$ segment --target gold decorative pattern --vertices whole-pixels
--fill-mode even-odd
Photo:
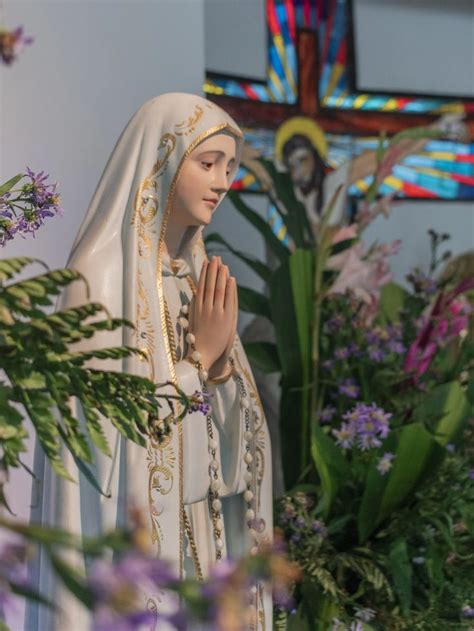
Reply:
[[[175,134],[178,136],[187,136],[191,134],[195,129],[196,125],[202,117],[204,113],[203,108],[196,104],[194,113],[184,121],[175,125]]]
[[[163,173],[166,169],[169,158],[176,145],[176,138],[173,134],[165,133],[161,138],[158,147],[158,156],[156,161],[147,177],[141,182],[137,190],[134,200],[134,213],[130,224],[136,227],[138,234],[138,249],[140,257],[145,259],[149,257],[151,253],[151,235],[156,233],[151,227],[159,209],[158,186],[157,180]]]
[[[176,349],[176,345],[172,320],[170,314],[168,305],[166,299],[164,299],[164,304],[166,323],[167,334],[170,341],[170,348],[172,356],[173,364],[175,365],[177,361]]]
[[[152,359],[154,355],[155,347],[155,338],[154,329],[150,317],[150,310],[148,297],[144,286],[140,270],[138,268],[137,278],[138,298],[136,308],[135,324],[136,328],[134,334],[137,347],[146,353],[148,361],[151,362],[152,369],[154,368]],[[147,361],[145,358],[139,358],[143,361]]]
[[[203,125],[202,119],[204,112],[217,109],[206,103],[202,107],[196,105],[192,114],[174,127],[171,132],[162,135],[158,148],[157,160],[148,174],[138,186],[133,201],[133,216],[130,224],[135,227],[139,259],[138,263],[136,321],[139,346],[145,351],[153,367],[156,362],[157,347],[161,351],[161,340],[171,382],[177,385],[172,349],[175,343],[170,328],[170,316],[166,313],[162,278],[161,259],[169,214],[179,175],[186,159],[196,146],[208,137],[225,129],[237,137],[242,137],[241,132],[227,123],[219,124],[184,142],[190,142],[189,147],[180,158],[170,186],[167,199],[163,197],[159,189],[159,180],[169,167],[169,160],[178,143],[177,137],[191,136],[198,124]],[[178,501],[179,511],[173,517],[179,524],[179,569],[181,579],[183,575],[183,545],[185,528],[183,474],[183,426],[179,422],[170,435],[161,444],[149,439],[147,447],[148,481],[148,497],[153,541],[159,556],[164,545],[169,555],[170,542],[164,539],[163,530],[159,523],[166,506],[159,501],[167,495]],[[144,280],[148,278],[145,273],[148,268],[147,260],[154,256],[156,246],[156,297],[162,337],[155,339],[152,318],[156,318],[154,298],[147,294]],[[158,612],[161,605],[161,594],[154,594],[146,600],[148,611]],[[156,225],[160,213],[163,214],[158,236]],[[156,631],[158,624],[152,621],[149,631]],[[166,366],[160,365],[162,371]]]
[[[198,580],[202,582],[203,580],[203,575],[201,566],[198,555],[197,547],[194,538],[191,525],[184,506],[183,507],[183,520],[184,526],[189,543]]]

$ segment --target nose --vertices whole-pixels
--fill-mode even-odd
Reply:
[[[219,168],[214,170],[214,176],[211,187],[213,191],[219,194],[225,193],[229,187],[229,182],[227,173],[226,168]]]

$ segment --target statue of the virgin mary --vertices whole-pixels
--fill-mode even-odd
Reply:
[[[140,509],[148,522],[150,543],[158,555],[170,561],[180,576],[206,577],[212,565],[229,555],[238,556],[253,548],[272,531],[271,453],[267,427],[247,358],[236,332],[236,291],[228,270],[217,257],[208,262],[201,233],[230,186],[238,168],[243,139],[235,122],[220,108],[199,96],[172,92],[151,99],[136,112],[121,135],[108,162],[74,244],[68,266],[81,272],[89,282],[91,301],[102,303],[114,317],[123,317],[135,324],[135,328],[95,335],[94,348],[126,344],[142,349],[146,357],[134,356],[118,361],[100,362],[100,367],[151,377],[157,383],[174,382],[188,395],[205,390],[211,395],[212,410],[206,417],[200,410],[187,415],[161,444],[150,439],[145,449],[127,440],[106,420],[103,425],[114,457],[110,458],[96,452],[96,475],[103,492],[102,496],[77,472],[78,485],[58,478],[50,468],[38,446],[35,455],[35,472],[39,481],[39,497],[33,498],[32,522],[57,525],[84,536],[92,536],[126,523],[129,506]],[[85,631],[91,627],[88,613],[55,580],[45,560],[40,555],[34,577],[40,590],[60,606],[60,613],[53,617],[44,607],[31,606],[27,614],[26,631],[64,630]],[[255,597],[255,628],[271,630],[271,596],[262,584]],[[84,288],[78,284],[64,294],[62,308],[87,302]],[[143,594],[150,611],[167,607],[160,594]],[[70,472],[77,470],[70,456],[64,454]]]

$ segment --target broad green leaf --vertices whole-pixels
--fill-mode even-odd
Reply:
[[[278,349],[283,372],[296,385],[302,385],[304,380],[303,375],[308,372],[311,360],[311,329],[313,305],[313,272],[314,260],[313,253],[307,250],[298,249],[273,274],[270,286],[272,291],[270,297],[271,303],[272,321],[274,322]]]
[[[271,274],[270,268],[264,263],[255,258],[241,252],[230,245],[222,236],[217,233],[210,233],[205,240],[206,245],[213,243],[219,243],[225,246],[229,251],[246,264],[266,283],[269,281]]]
[[[387,321],[393,321],[399,319],[399,312],[403,307],[408,294],[409,293],[396,283],[388,283],[382,287],[381,292],[379,306],[380,312]]]
[[[269,342],[249,342],[243,344],[247,355],[253,366],[266,373],[280,372],[281,368],[276,345]]]
[[[412,600],[412,568],[410,559],[408,553],[406,542],[404,539],[398,539],[391,545],[388,557],[388,566],[392,577],[395,590],[398,596],[403,614],[407,616],[411,608]]]
[[[435,427],[435,439],[443,446],[450,442],[455,440],[462,430],[465,422],[472,413],[472,408],[467,399],[464,391],[458,381],[455,381],[439,385],[431,389],[424,398],[422,403],[416,410],[415,414],[417,419],[428,423],[430,418],[440,418]]]
[[[257,213],[245,204],[239,194],[234,191],[230,190],[227,194],[237,209],[261,234],[267,244],[279,260],[283,261],[288,257],[289,251],[286,247],[276,236],[267,222]]]
[[[327,434],[323,431],[319,425],[314,425],[311,443],[311,452],[313,460],[321,482],[320,510],[325,518],[329,516],[333,501],[339,490],[350,477],[350,472],[349,465],[341,450]]]
[[[0,186],[0,196],[1,196],[10,191],[25,175],[26,174],[20,173],[1,185]]]
[[[374,465],[368,472],[363,496],[358,516],[358,523],[359,541],[364,542],[377,526],[382,522],[415,491],[427,473],[434,471],[436,466],[441,460],[444,454],[443,450],[421,423],[412,423],[392,432],[382,446],[383,452],[390,452],[395,454],[392,469],[385,475],[380,474]]]
[[[269,301],[267,297],[251,288],[245,287],[238,285],[238,295],[239,309],[242,311],[260,315],[271,319],[271,314]]]
[[[274,325],[282,375],[282,394],[280,402],[280,424],[283,466],[286,486],[290,488],[297,482],[301,472],[310,460],[310,444],[309,425],[311,393],[310,389],[312,376],[311,363],[313,295],[313,278],[314,256],[312,251],[298,249],[273,273],[270,285],[271,312]]]

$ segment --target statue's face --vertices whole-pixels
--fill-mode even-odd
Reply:
[[[304,189],[312,180],[315,167],[315,162],[313,154],[309,148],[299,147],[291,152],[288,157],[286,163],[289,172],[294,185]]]
[[[174,224],[182,227],[208,225],[211,221],[214,210],[230,186],[230,174],[235,163],[236,155],[236,143],[235,138],[227,134],[221,133],[212,136],[199,144],[187,158],[183,165],[177,182],[171,207],[170,219]]]

